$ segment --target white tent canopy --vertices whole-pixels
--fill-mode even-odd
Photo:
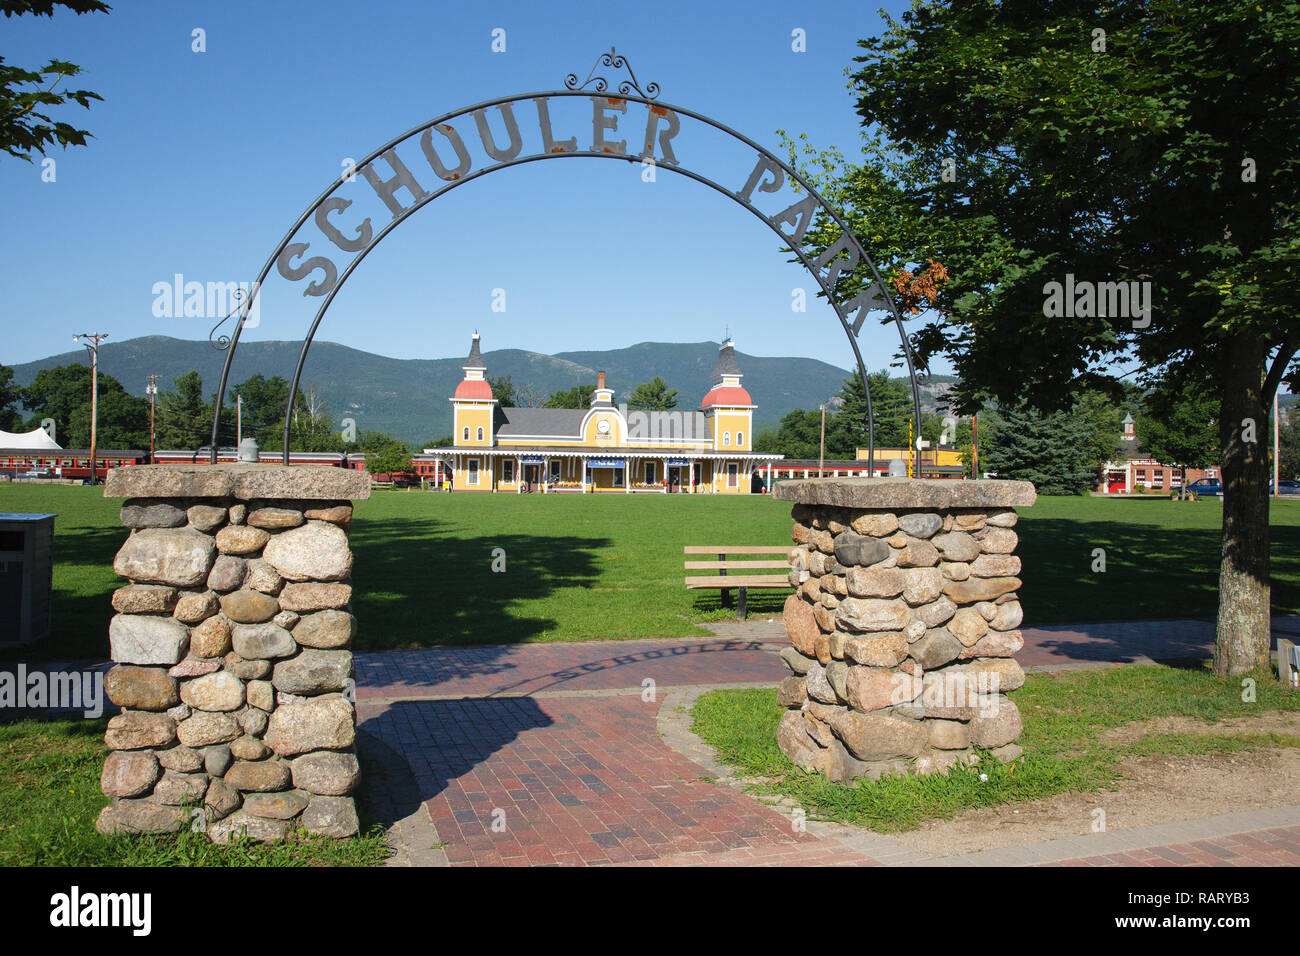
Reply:
[[[13,433],[0,430],[0,449],[40,449],[61,450],[61,446],[51,439],[46,431],[42,428],[38,428],[26,433]]]

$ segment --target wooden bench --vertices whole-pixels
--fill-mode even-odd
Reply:
[[[719,572],[716,576],[686,576],[685,581],[686,589],[720,589],[722,607],[731,607],[730,590],[734,588],[738,591],[737,616],[743,621],[747,615],[747,589],[752,588],[791,588],[788,578],[789,558],[752,560],[730,560],[731,555],[765,555],[774,554],[787,555],[793,546],[788,544],[774,547],[758,546],[685,546],[684,553],[688,555],[716,555],[715,560],[684,561],[685,570],[711,570]],[[782,574],[760,574],[751,572],[783,568]],[[733,571],[750,572],[741,574],[729,574]]]

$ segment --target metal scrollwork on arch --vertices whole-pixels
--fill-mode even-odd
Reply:
[[[269,257],[249,291],[209,334],[212,346],[226,353],[213,410],[210,459],[216,461],[221,410],[233,357],[244,328],[257,324],[261,286],[273,269],[320,303],[301,347],[290,385],[283,426],[283,461],[289,462],[290,426],[307,355],[325,313],[359,264],[399,225],[436,198],[494,171],[549,159],[594,158],[640,164],[645,169],[679,175],[711,188],[756,216],[802,264],[834,310],[849,343],[866,395],[867,452],[874,463],[874,417],[858,338],[870,311],[882,311],[897,330],[911,385],[915,422],[921,421],[920,389],[913,348],[888,284],[846,221],[797,170],[755,141],[707,115],[657,100],[659,85],[649,83],[643,93],[625,58],[612,48],[600,56],[584,82],[568,73],[565,89],[502,96],[444,114],[399,135],[349,166],[299,216]],[[724,136],[733,166],[724,183],[682,163],[688,144],[678,141],[688,119]],[[558,129],[552,108],[560,104],[590,137],[590,147],[580,147],[576,128]],[[629,72],[616,97],[608,92],[609,79],[595,75],[600,65]],[[839,234],[827,245],[815,245],[809,236],[824,235],[813,224],[833,225]],[[217,331],[238,314],[230,335]],[[644,135],[630,124],[644,122]]]
[[[597,92],[605,92],[608,88],[608,82],[604,77],[595,75],[598,67],[602,66],[614,69],[626,69],[630,79],[619,82],[619,92],[624,95],[636,94],[653,100],[658,97],[660,89],[657,83],[651,82],[642,90],[626,58],[618,54],[612,45],[610,52],[601,54],[593,65],[586,79],[580,85],[576,74],[570,73],[565,77],[565,85],[567,90],[582,90],[591,84]]]

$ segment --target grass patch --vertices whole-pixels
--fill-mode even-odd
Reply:
[[[789,504],[763,496],[679,495],[513,495],[382,492],[357,504],[353,527],[358,649],[567,640],[622,639],[703,635],[703,622],[735,619],[715,591],[685,591],[684,544],[782,544],[789,541]],[[1027,624],[1131,618],[1213,617],[1217,605],[1221,502],[1207,498],[1197,502],[1046,497],[1024,512],[1019,527]],[[56,511],[54,631],[37,649],[0,651],[5,656],[104,657],[111,591],[120,583],[110,565],[127,532],[117,524],[120,501],[104,499],[95,488],[0,484],[0,511]],[[1300,612],[1300,501],[1272,502],[1273,608],[1276,614]],[[787,591],[751,591],[750,614],[757,618],[778,616]],[[1092,573],[1093,548],[1106,549],[1107,573]],[[490,570],[496,547],[506,551],[506,573]]]
[[[962,811],[1041,798],[1072,791],[1092,791],[1116,784],[1124,757],[1158,754],[1180,756],[1299,746],[1300,738],[1276,733],[1160,733],[1142,736],[1128,743],[1104,742],[1104,731],[1157,717],[1186,717],[1212,723],[1230,718],[1255,716],[1265,711],[1300,711],[1300,695],[1259,680],[1256,703],[1243,703],[1240,682],[1218,680],[1207,667],[1187,668],[1128,666],[1106,670],[1028,675],[1025,686],[1011,694],[1023,717],[1025,754],[1010,765],[985,755],[978,766],[925,777],[894,776],[845,786],[796,769],[775,744],[776,727],[783,712],[770,689],[713,690],[699,697],[693,711],[692,730],[717,750],[719,760],[758,780],[749,785],[755,792],[792,798],[813,818],[831,819],[886,832],[913,829],[924,820],[950,817]]]
[[[106,720],[29,720],[0,726],[0,866],[28,865],[59,866],[359,866],[378,864],[390,854],[378,828],[371,826],[368,835],[340,841],[301,832],[280,844],[264,845],[241,839],[219,847],[202,835],[183,829],[178,835],[105,837],[94,829],[94,821],[108,800],[100,791],[99,780],[106,751],[103,742]]]

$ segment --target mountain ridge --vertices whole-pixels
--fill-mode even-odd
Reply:
[[[315,389],[333,416],[354,418],[359,429],[388,432],[410,442],[422,442],[452,433],[451,396],[462,377],[463,356],[434,359],[393,358],[323,340],[313,343],[301,385]],[[483,352],[489,377],[509,376],[516,389],[530,388],[543,399],[551,393],[594,382],[597,372],[605,371],[616,402],[625,401],[636,385],[657,375],[678,391],[678,408],[695,408],[708,390],[720,343],[706,341],[693,343],[642,342],[621,349],[566,351],[551,355],[516,348]],[[737,351],[744,384],[756,401],[754,432],[774,425],[793,408],[815,408],[835,395],[850,372],[813,358],[756,356]],[[199,371],[209,397],[215,390],[225,355],[204,341],[153,335],[100,345],[100,369],[118,380],[128,392],[143,397],[148,374],[157,374],[160,390],[169,391],[174,378],[192,369]],[[284,341],[242,341],[231,370],[228,388],[254,375],[291,377],[301,343]],[[27,386],[40,370],[88,362],[83,349],[13,366],[16,385]],[[934,396],[951,377],[935,376],[926,407],[932,408]]]

